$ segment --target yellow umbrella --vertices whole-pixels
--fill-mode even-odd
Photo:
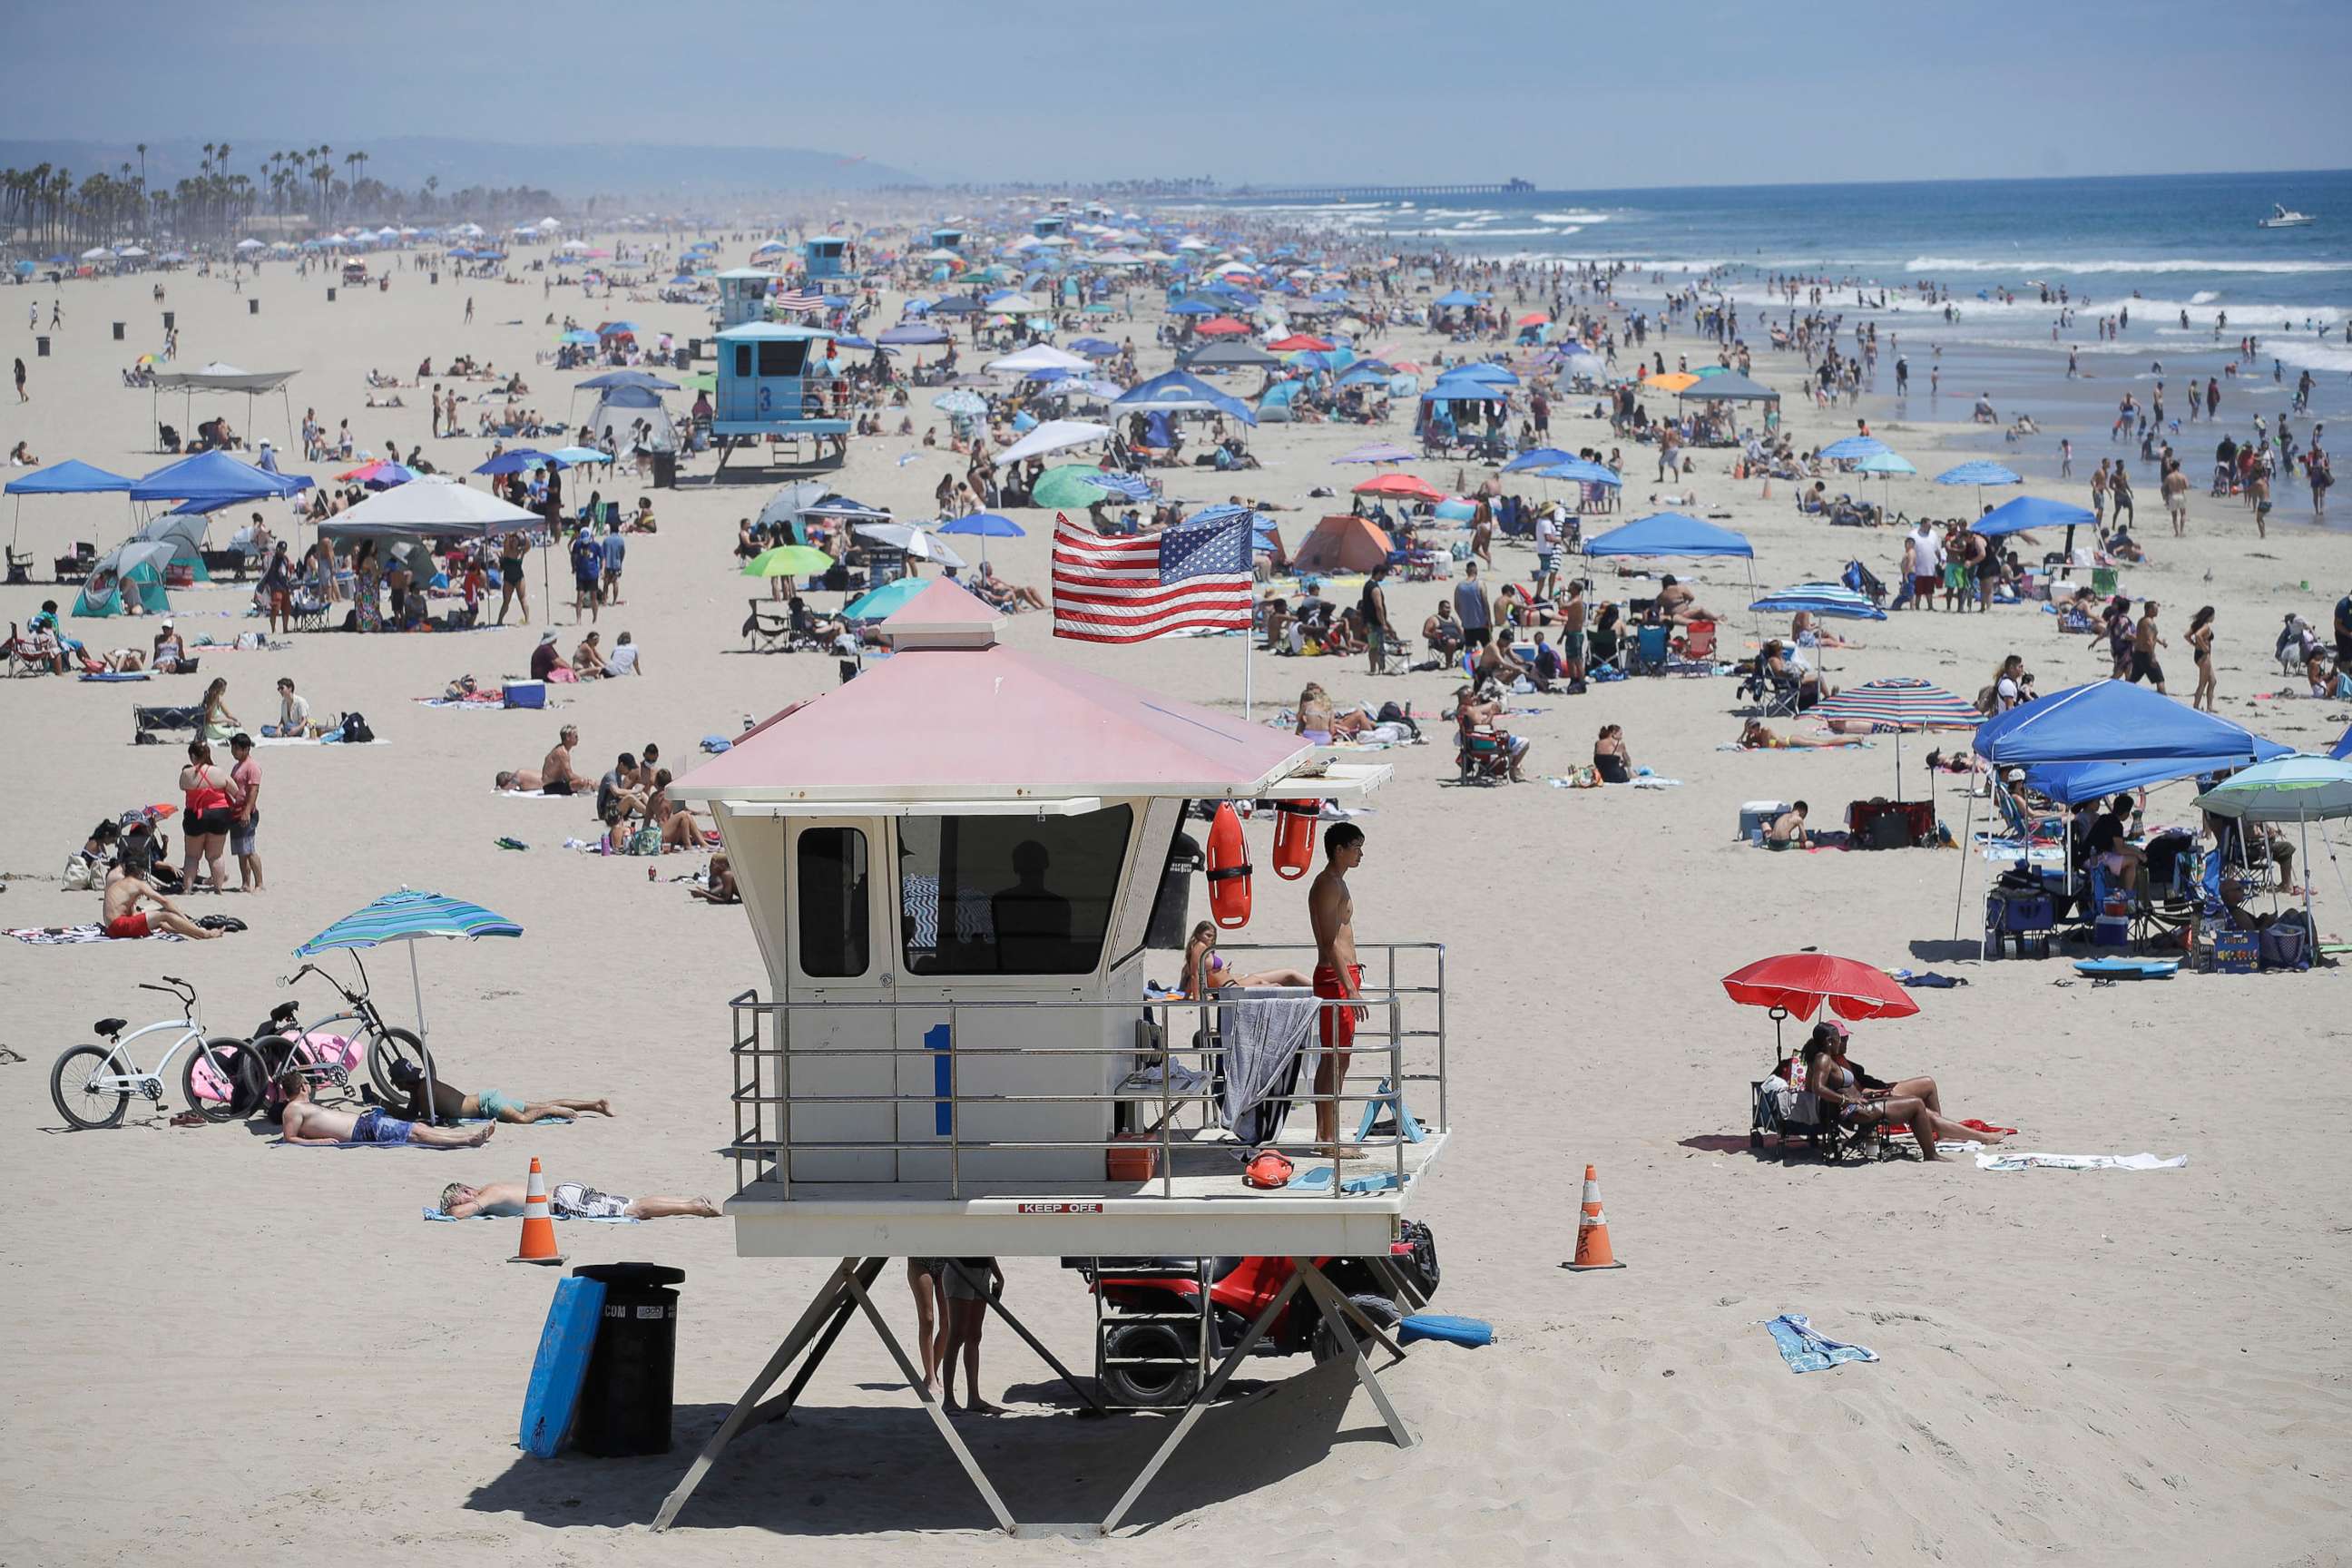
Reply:
[[[803,545],[782,545],[765,551],[746,563],[742,574],[758,577],[793,577],[820,574],[830,569],[834,563],[833,558],[821,550]]]

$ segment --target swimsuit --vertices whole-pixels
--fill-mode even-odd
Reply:
[[[370,1107],[360,1113],[346,1142],[356,1143],[406,1144],[410,1140],[415,1122],[388,1116],[378,1107]]]
[[[614,1219],[629,1217],[625,1214],[632,1200],[625,1196],[606,1194],[583,1184],[567,1182],[557,1184],[550,1194],[550,1207],[556,1217],[567,1219]]]
[[[1344,1052],[1351,1049],[1358,1022],[1350,1006],[1324,1006],[1318,1008],[1319,1042],[1325,1052]],[[1313,993],[1318,998],[1346,998],[1349,994],[1348,987],[1342,985],[1337,970],[1331,965],[1318,964],[1313,974]],[[1361,964],[1350,965],[1349,984],[1360,991],[1362,973]]]
[[[521,1101],[495,1089],[481,1092],[478,1097],[480,1115],[485,1119],[500,1120],[505,1112],[511,1110],[520,1116],[525,1108]]]
[[[135,939],[143,938],[151,934],[149,917],[144,910],[133,910],[110,920],[106,926],[106,935],[111,939]]]

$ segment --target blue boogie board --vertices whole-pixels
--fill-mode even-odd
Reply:
[[[1489,1344],[1493,1339],[1493,1326],[1480,1320],[1439,1314],[1422,1313],[1406,1317],[1399,1326],[1398,1336],[1400,1344],[1408,1344],[1423,1341],[1434,1341],[1475,1347]]]
[[[602,1280],[569,1277],[558,1280],[528,1384],[518,1444],[535,1458],[552,1458],[563,1448],[587,1368],[600,1321],[605,1286]]]
[[[2171,977],[2178,970],[2179,961],[2112,958],[2076,961],[2074,966],[2078,973],[2096,978],[2121,980],[2162,979]]]

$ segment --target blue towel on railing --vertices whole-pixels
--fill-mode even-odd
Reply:
[[[1827,1339],[1812,1329],[1806,1315],[1786,1313],[1763,1322],[1771,1334],[1785,1363],[1796,1373],[1819,1371],[1842,1363],[1879,1361],[1876,1353],[1865,1348],[1845,1344]]]

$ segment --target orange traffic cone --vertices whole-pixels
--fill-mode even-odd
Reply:
[[[1624,1264],[1614,1260],[1598,1185],[1595,1167],[1588,1163],[1584,1176],[1581,1210],[1574,1259],[1560,1266],[1574,1272],[1624,1268]]]
[[[1764,475],[1760,499],[1766,500],[1771,500],[1770,475],[1768,469]]]
[[[559,1267],[565,1262],[564,1256],[558,1250],[546,1186],[539,1158],[531,1158],[519,1252],[508,1260]]]

